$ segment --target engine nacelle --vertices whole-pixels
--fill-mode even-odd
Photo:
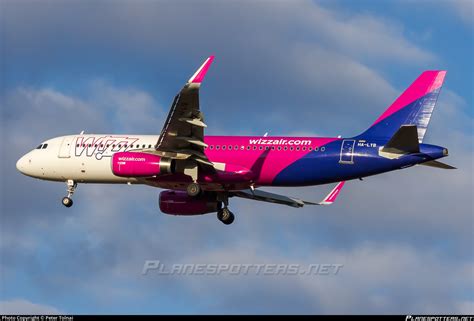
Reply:
[[[161,192],[159,196],[159,206],[161,211],[166,214],[177,215],[197,215],[215,212],[217,212],[221,206],[220,202],[216,200],[216,196],[212,194],[204,194],[198,197],[191,197],[184,191],[177,191],[167,190]]]
[[[113,154],[111,166],[114,175],[122,177],[148,177],[165,174],[173,173],[174,168],[174,163],[172,159],[161,157],[157,155],[141,152],[120,152]]]

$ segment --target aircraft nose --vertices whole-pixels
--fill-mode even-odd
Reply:
[[[17,170],[23,174],[28,175],[30,174],[31,160],[30,156],[27,154],[25,155],[24,155],[17,161],[16,166]]]
[[[19,172],[24,173],[24,169],[25,171],[27,161],[25,155],[24,154],[16,163],[16,167]]]

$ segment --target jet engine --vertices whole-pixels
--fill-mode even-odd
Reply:
[[[204,193],[198,197],[192,197],[188,195],[186,191],[177,191],[167,190],[161,192],[159,196],[159,206],[161,211],[166,214],[177,215],[197,215],[215,212],[217,212],[222,206],[221,202],[217,201],[215,194],[208,194]]]
[[[165,174],[169,174],[174,172],[174,162],[172,159],[161,157],[157,155],[141,152],[118,152],[113,155],[111,163],[112,171],[114,175],[122,177],[148,177]]]

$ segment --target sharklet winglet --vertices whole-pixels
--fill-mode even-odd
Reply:
[[[200,84],[203,80],[208,70],[214,59],[214,58],[213,54],[212,56],[208,57],[205,61],[200,67],[193,75],[188,81],[188,83]]]
[[[320,205],[330,205],[334,203],[334,202],[337,198],[341,190],[345,183],[345,181],[342,181],[338,183],[324,199],[324,200],[318,203]]]

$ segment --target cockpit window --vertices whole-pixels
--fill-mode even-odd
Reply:
[[[36,149],[41,149],[43,145],[44,144],[40,144]]]
[[[43,145],[42,149],[46,149],[48,145],[49,144],[43,144]]]

